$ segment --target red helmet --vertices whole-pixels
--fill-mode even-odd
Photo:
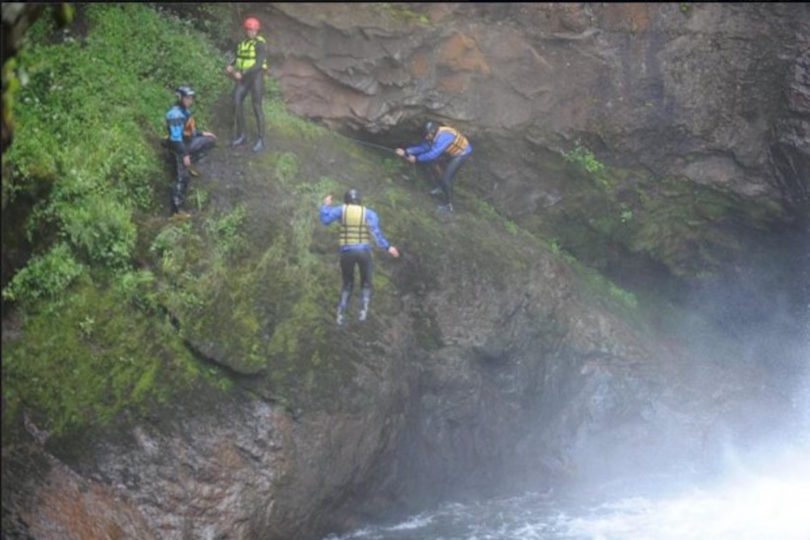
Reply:
[[[258,19],[253,17],[249,17],[244,21],[243,25],[246,30],[260,30],[260,23]]]

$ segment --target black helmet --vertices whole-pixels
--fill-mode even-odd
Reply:
[[[424,133],[426,137],[433,137],[438,129],[438,125],[434,122],[432,121],[428,121],[425,125]]]
[[[361,197],[359,193],[356,189],[350,189],[345,193],[344,198],[344,202],[347,204],[359,204],[361,201]]]
[[[195,94],[194,90],[189,86],[185,85],[177,88],[176,91],[176,95],[178,99],[181,99],[188,96],[194,96]]]

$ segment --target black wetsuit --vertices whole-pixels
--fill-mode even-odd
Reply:
[[[470,156],[470,154],[464,154],[455,157],[441,158],[445,163],[443,172],[438,182],[441,189],[445,196],[446,204],[452,204],[453,200],[453,180],[456,172],[461,166]]]
[[[243,107],[243,103],[249,92],[251,96],[252,107],[256,119],[258,138],[263,140],[265,132],[265,119],[262,104],[264,89],[264,73],[263,66],[266,60],[267,53],[266,44],[258,40],[255,45],[256,53],[256,59],[254,64],[242,73],[242,78],[236,82],[233,94],[233,100],[237,124],[236,140],[240,138],[245,134],[245,119]]]
[[[176,170],[176,177],[172,192],[172,212],[176,214],[183,206],[189,179],[189,171],[183,162],[185,156],[189,156],[192,162],[196,162],[210,150],[215,144],[215,139],[209,135],[204,135],[197,129],[193,121],[191,112],[180,105],[175,105],[166,115],[168,135],[167,143],[172,151]]]

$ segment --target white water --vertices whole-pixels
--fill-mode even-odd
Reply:
[[[778,466],[768,471],[744,471],[714,486],[690,490],[664,498],[628,497],[600,504],[582,505],[534,494],[470,505],[447,504],[434,512],[419,514],[393,526],[370,526],[340,537],[332,536],[327,540],[546,540],[554,539],[641,540],[810,540],[810,448],[780,454]]]
[[[784,441],[778,445],[760,446],[757,452],[739,456],[729,453],[725,472],[715,479],[685,488],[672,488],[685,482],[680,478],[659,479],[660,493],[669,485],[668,495],[625,495],[633,492],[632,485],[622,485],[623,496],[606,496],[604,488],[596,491],[603,494],[587,500],[532,494],[474,504],[447,504],[435,511],[416,515],[394,526],[369,526],[342,536],[331,536],[324,540],[642,540],[810,540],[810,429],[800,428],[801,433],[784,433]],[[805,425],[810,426],[810,392],[804,392],[795,403],[807,418]]]

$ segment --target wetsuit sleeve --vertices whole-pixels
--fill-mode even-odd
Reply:
[[[253,66],[248,69],[244,71],[243,75],[248,76],[252,75],[263,70],[263,65],[266,59],[266,43],[260,42],[262,41],[257,41],[255,46],[256,52],[256,61]]]
[[[417,156],[417,161],[422,162],[431,161],[439,157],[450,145],[455,138],[453,134],[449,133],[440,133],[438,137],[437,137],[429,151],[422,153]]]
[[[337,206],[331,207],[325,204],[320,207],[320,220],[323,225],[328,225],[335,221],[341,219],[342,215],[342,206]]]
[[[428,151],[430,148],[429,142],[425,141],[420,144],[406,148],[406,155],[418,155]]]
[[[389,248],[390,244],[384,236],[379,225],[379,219],[377,215],[374,211],[367,208],[366,211],[366,222],[371,233],[379,247],[385,250]]]

